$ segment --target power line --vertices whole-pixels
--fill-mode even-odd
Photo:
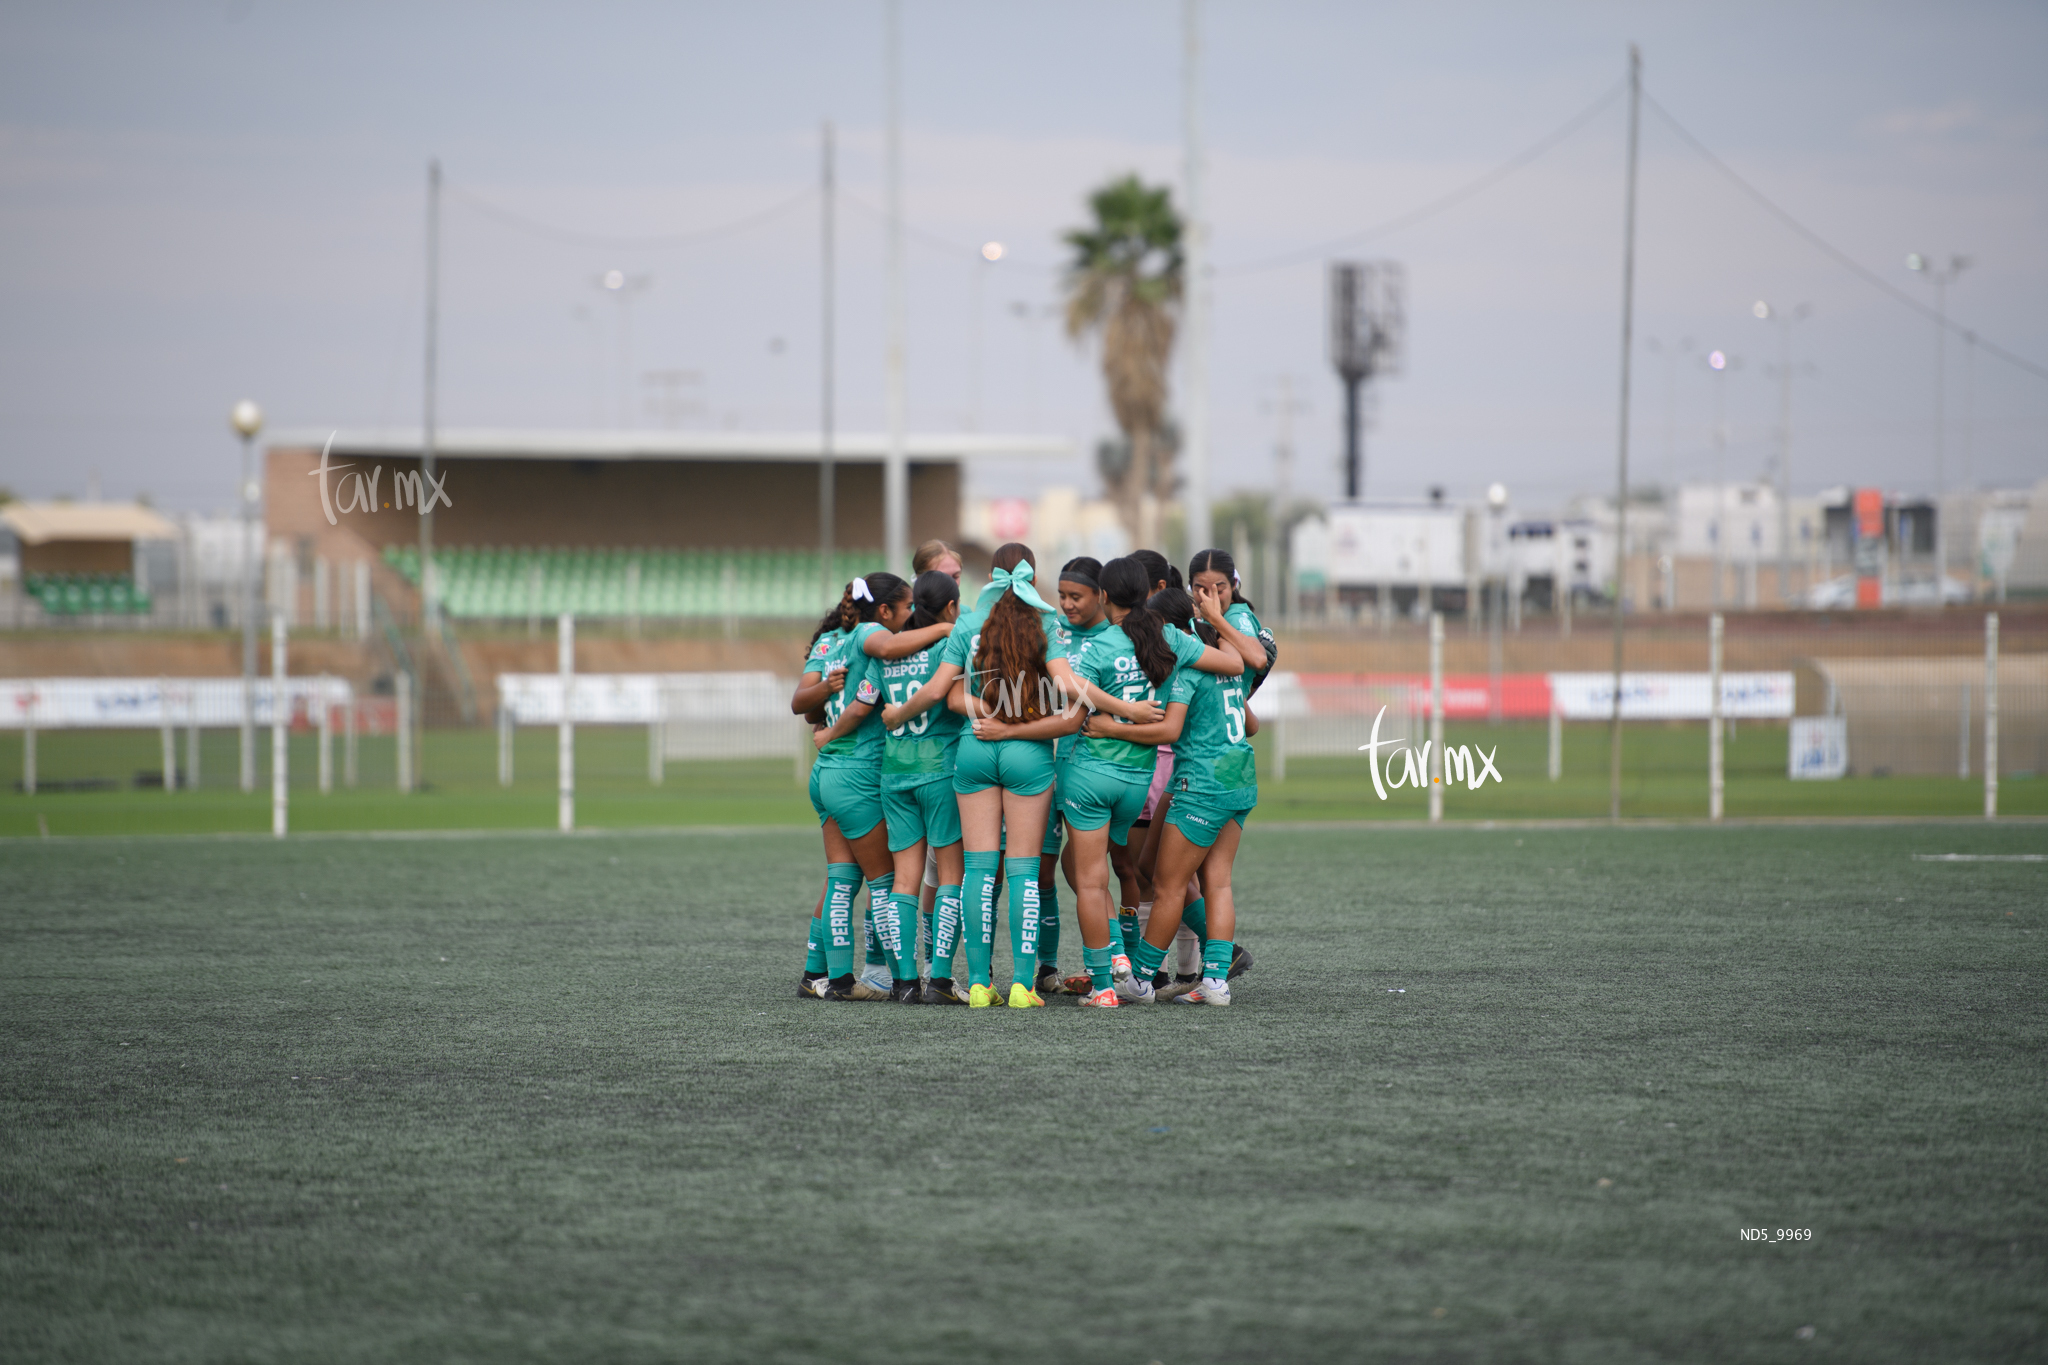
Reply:
[[[445,192],[461,199],[488,217],[532,234],[567,244],[604,249],[665,249],[695,244],[734,234],[769,221],[814,199],[818,191],[810,187],[765,209],[718,226],[685,233],[650,236],[619,236],[580,232],[543,223],[499,206],[459,186],[445,185]]]
[[[906,221],[900,225],[905,235],[928,247],[950,254],[982,259],[982,248],[956,242],[918,228]],[[1055,271],[1063,268],[1049,262],[1016,257],[1005,247],[1001,263],[1028,270]],[[842,189],[839,198],[885,224],[889,220],[886,211]]]
[[[1591,122],[1622,94],[1627,84],[1625,80],[1612,87],[1581,113],[1505,162],[1455,190],[1406,213],[1374,225],[1310,247],[1298,248],[1273,256],[1241,264],[1216,267],[1216,275],[1248,274],[1283,268],[1319,259],[1368,239],[1413,225],[1448,209],[1512,175],[1570,137]]]
[[[1903,305],[2019,369],[2042,379],[2048,379],[2048,369],[1988,340],[1980,334],[1945,316],[1868,268],[1800,222],[1747,181],[1680,124],[1647,93],[1643,100],[1668,128],[1762,208],[1837,263]]]

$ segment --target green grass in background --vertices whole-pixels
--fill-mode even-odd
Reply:
[[[43,791],[31,798],[12,789],[22,767],[19,733],[0,734],[0,836],[260,832],[270,827],[269,735],[259,731],[256,793],[240,793],[234,733],[205,734],[199,790],[173,793],[133,785],[137,774],[161,773],[160,746],[154,731],[67,731],[39,736],[38,773],[47,785],[80,778],[114,780],[117,791]],[[556,823],[556,736],[552,730],[526,729],[517,733],[513,787],[498,787],[495,734],[477,730],[428,731],[420,770],[426,787],[407,796],[395,791],[395,741],[384,736],[359,740],[359,786],[343,788],[337,740],[334,793],[318,794],[315,737],[297,734],[290,741],[293,831],[552,829]],[[578,822],[586,828],[635,828],[698,825],[810,824],[814,819],[792,759],[671,763],[661,787],[649,784],[644,729],[586,727],[577,732]],[[1785,729],[1743,723],[1728,744],[1726,809],[1729,817],[1964,816],[1982,814],[1982,781],[1945,777],[1852,778],[1833,782],[1793,782],[1785,777]],[[1449,726],[1448,742],[1494,749],[1503,782],[1446,792],[1447,819],[1603,818],[1608,814],[1607,730],[1589,723],[1566,727],[1562,780],[1547,781],[1547,730],[1543,725]],[[1426,818],[1426,794],[1401,788],[1378,800],[1362,755],[1291,759],[1287,781],[1277,782],[1262,757],[1260,818],[1308,821]],[[1678,819],[1706,817],[1706,740],[1704,726],[1631,725],[1624,738],[1624,816]],[[2000,788],[2002,814],[2048,816],[2048,780],[2009,775]]]
[[[1239,865],[1245,933],[1260,959],[1232,1009],[978,1011],[801,1003],[790,989],[821,861],[814,834],[17,843],[0,862],[0,1354],[11,1360],[1405,1360],[2017,1361],[2048,1351],[2048,1099],[2039,1070],[2048,1035],[2048,863],[1914,861],[1911,854],[2048,852],[2040,828],[1265,831],[1254,824]],[[1746,1244],[1741,1227],[1811,1229],[1812,1241]]]

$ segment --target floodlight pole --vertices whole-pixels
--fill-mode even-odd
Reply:
[[[1213,544],[1209,482],[1208,341],[1209,321],[1208,252],[1201,117],[1201,0],[1183,0],[1184,57],[1183,94],[1186,210],[1184,306],[1187,342],[1183,360],[1186,490],[1184,517],[1187,551],[1192,554]]]
[[[432,488],[436,467],[438,349],[438,262],[441,168],[437,157],[429,161],[428,175],[423,392],[423,419],[421,469],[423,503],[420,515],[419,548],[421,575],[421,634],[432,634],[439,625],[439,594],[433,556]]]
[[[1624,660],[1624,607],[1627,553],[1628,457],[1629,452],[1634,269],[1641,74],[1640,50],[1632,43],[1629,55],[1629,119],[1626,185],[1616,512],[1615,581],[1613,605],[1612,702],[1610,725],[1610,819],[1620,819],[1622,755],[1622,684]]]
[[[821,198],[821,452],[819,471],[819,528],[821,584],[825,602],[836,601],[839,591],[834,561],[836,505],[834,441],[835,324],[834,315],[834,278],[835,182],[833,125],[828,120],[822,127]]]
[[[904,261],[900,111],[900,0],[888,0],[885,10],[886,141],[885,153],[887,228],[887,335],[885,359],[887,434],[884,464],[884,562],[893,572],[905,569],[909,563],[906,437]]]

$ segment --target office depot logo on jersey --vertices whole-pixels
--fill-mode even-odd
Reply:
[[[1380,740],[1380,730],[1387,708],[1382,706],[1375,718],[1369,742],[1358,750],[1368,754],[1375,791],[1382,802],[1388,799],[1388,788],[1405,786],[1426,789],[1430,786],[1430,752],[1434,741],[1424,741],[1420,746],[1412,746],[1405,740]],[[1454,748],[1446,744],[1442,753],[1444,776],[1439,780],[1449,785],[1463,778],[1469,790],[1478,790],[1490,776],[1496,783],[1505,781],[1493,761],[1499,749],[1474,751],[1473,746],[1461,745]],[[1382,747],[1387,750],[1383,782],[1380,755]],[[1397,754],[1401,760],[1401,771],[1396,775],[1394,763]]]

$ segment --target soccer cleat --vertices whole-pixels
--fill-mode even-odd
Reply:
[[[820,999],[835,1002],[849,1002],[869,998],[858,993],[861,987],[856,979],[850,975],[835,979],[830,979],[822,983],[823,988],[820,992]]]
[[[894,982],[887,967],[880,964],[867,964],[859,974],[857,979],[859,983],[875,990],[878,994],[863,998],[880,999],[887,999]]]
[[[1162,969],[1156,972],[1153,977],[1151,983],[1155,990],[1159,990],[1171,984],[1173,977]]]
[[[1042,996],[1064,994],[1064,986],[1055,963],[1038,962],[1033,991]]]
[[[1130,958],[1125,954],[1120,952],[1113,955],[1112,960],[1112,978],[1114,983],[1119,985],[1131,977],[1133,970]]]
[[[1005,1001],[988,985],[974,984],[970,987],[968,1004],[972,1008],[983,1008],[1003,1005]]]
[[[1103,990],[1088,992],[1079,1002],[1081,1007],[1098,1008],[1116,1008],[1120,1005],[1115,988],[1104,988]]]
[[[1227,980],[1204,978],[1197,988],[1179,997],[1179,1003],[1199,1005],[1226,1006],[1231,1005],[1231,993]]]
[[[1114,986],[1114,991],[1119,1001],[1125,1004],[1153,1004],[1157,998],[1152,984],[1141,978],[1134,976]]]
[[[916,979],[895,981],[892,985],[890,998],[893,1003],[910,1004],[924,1004],[922,984]]]
[[[1177,975],[1169,983],[1162,987],[1156,987],[1158,998],[1162,1001],[1177,999],[1196,989],[1200,982],[1200,975],[1196,974]]]
[[[957,986],[951,978],[933,977],[925,987],[924,1003],[938,1005],[965,1005],[969,1003],[968,993]]]
[[[1009,1008],[1020,1008],[1043,1007],[1045,1003],[1044,999],[1035,991],[1021,983],[1012,983],[1007,1003]]]
[[[814,977],[806,974],[800,977],[798,989],[799,997],[806,1000],[819,1000],[824,998],[824,991],[830,980],[821,974]]]
[[[1059,985],[1062,993],[1085,997],[1094,993],[1092,978],[1085,972],[1064,979]]]
[[[1233,944],[1232,959],[1228,971],[1228,980],[1234,980],[1250,971],[1254,964],[1254,957],[1242,944]]]

